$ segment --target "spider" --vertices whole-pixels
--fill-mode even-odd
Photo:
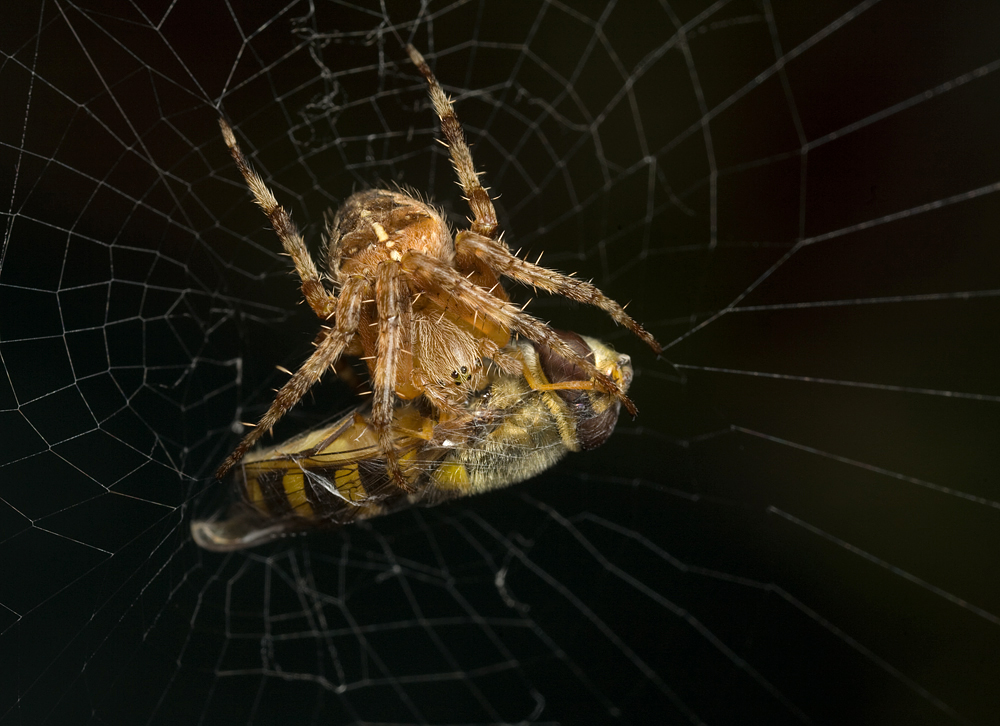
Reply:
[[[280,389],[268,410],[220,467],[215,476],[221,480],[265,432],[269,431],[344,354],[365,358],[372,377],[373,400],[370,421],[394,482],[406,491],[411,489],[398,467],[392,428],[396,397],[406,400],[425,396],[443,420],[462,415],[464,402],[481,386],[490,362],[509,373],[521,373],[523,364],[516,354],[504,351],[512,332],[548,348],[584,370],[586,379],[542,386],[550,388],[600,389],[617,397],[634,416],[637,410],[617,384],[565,342],[553,329],[510,302],[499,281],[500,276],[598,307],[643,339],[658,355],[662,349],[653,337],[594,285],[520,259],[500,239],[494,206],[474,167],[471,152],[452,105],[420,53],[409,44],[407,54],[425,79],[458,178],[473,215],[470,228],[452,235],[441,213],[414,193],[375,189],[350,195],[326,227],[326,271],[321,275],[291,217],[245,158],[227,121],[219,119],[223,137],[257,204],[263,209],[297,271],[303,296],[322,323],[312,354]]]

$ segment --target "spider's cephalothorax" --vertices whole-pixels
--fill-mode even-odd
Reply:
[[[223,136],[242,175],[294,263],[304,297],[323,324],[314,352],[281,388],[267,412],[216,472],[219,479],[345,354],[363,356],[372,375],[373,403],[370,421],[387,460],[387,470],[402,488],[409,488],[397,465],[391,428],[395,401],[425,395],[443,420],[463,413],[464,400],[476,389],[488,363],[516,373],[523,362],[502,350],[512,332],[548,348],[586,373],[585,379],[549,384],[547,388],[599,389],[616,396],[632,414],[636,409],[615,382],[543,323],[510,302],[498,280],[504,277],[601,308],[659,352],[655,339],[594,285],[517,258],[500,239],[494,207],[475,170],[470,151],[453,108],[422,56],[411,46],[406,47],[411,59],[425,78],[458,178],[474,217],[468,230],[459,231],[453,238],[441,215],[430,205],[402,191],[370,190],[351,195],[328,225],[327,272],[321,276],[295,224],[245,158],[228,123],[220,118]]]

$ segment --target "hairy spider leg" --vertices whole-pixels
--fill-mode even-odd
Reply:
[[[662,347],[649,332],[624,311],[623,307],[592,284],[540,266],[519,258],[512,254],[506,246],[487,237],[470,232],[462,231],[455,237],[456,250],[461,250],[461,254],[472,254],[502,275],[518,282],[583,303],[592,305],[606,312],[619,324],[627,328],[649,345],[652,350],[658,354],[662,352]]]
[[[302,292],[309,305],[320,319],[327,320],[334,314],[336,307],[336,298],[328,292],[322,283],[317,268],[305,245],[304,239],[291,218],[290,214],[280,205],[261,177],[255,172],[242,152],[231,126],[221,117],[219,123],[224,139],[237,166],[254,197],[257,204],[262,208],[283,245],[285,252],[291,256],[300,279]]]
[[[374,368],[374,397],[371,421],[382,451],[386,457],[387,472],[399,487],[409,492],[415,491],[402,474],[398,464],[395,439],[392,431],[393,413],[396,395],[395,384],[398,378],[409,379],[412,368],[411,342],[410,337],[412,313],[411,292],[397,260],[387,260],[379,264],[376,273],[376,304],[378,311],[378,335],[377,344],[378,354]]]
[[[423,57],[411,44],[406,49],[411,60],[426,80],[428,84],[430,97],[440,121],[442,132],[446,140],[454,167],[466,198],[474,215],[472,230],[478,234],[492,238],[496,235],[498,226],[495,209],[487,191],[482,187],[472,159],[471,152],[451,101],[441,88],[436,78]]]
[[[356,334],[360,318],[362,303],[370,289],[368,282],[362,277],[353,277],[345,281],[340,298],[342,303],[336,317],[336,326],[318,345],[316,350],[280,389],[268,410],[253,429],[249,432],[216,472],[216,479],[222,479],[234,465],[238,463],[263,434],[270,431],[273,427],[337,361]]]

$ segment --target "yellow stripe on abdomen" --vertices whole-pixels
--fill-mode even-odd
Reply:
[[[263,496],[257,481],[256,477],[250,477],[245,481],[246,495],[248,501],[256,508],[266,512],[267,510],[263,500]]]
[[[302,516],[312,516],[313,512],[313,508],[308,500],[305,490],[305,479],[303,471],[299,469],[290,470],[285,473],[282,479],[282,486],[287,497],[289,503],[296,513]]]
[[[341,496],[349,502],[361,502],[368,496],[362,484],[357,463],[338,468],[334,476],[334,485]]]

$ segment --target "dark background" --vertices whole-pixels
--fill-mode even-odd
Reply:
[[[305,4],[139,3],[25,3],[6,13],[0,33],[0,203],[4,221],[0,290],[0,724],[78,723],[998,723],[1000,596],[998,589],[997,373],[1000,80],[996,4],[724,2],[521,4],[483,2],[436,4]],[[510,243],[597,282],[668,346],[661,361],[596,312],[541,298],[530,309],[557,324],[606,339],[634,357],[639,418],[624,417],[609,443],[515,489],[231,555],[203,553],[190,542],[188,523],[226,498],[210,474],[239,438],[231,423],[257,417],[282,379],[273,366],[297,367],[316,329],[276,243],[233,168],[215,125],[220,109],[233,121],[244,148],[316,245],[324,212],[361,187],[398,181],[433,196],[460,226],[465,212],[418,75],[404,60],[403,42],[417,44],[456,103]],[[287,435],[352,405],[350,392],[331,380],[282,425]]]

